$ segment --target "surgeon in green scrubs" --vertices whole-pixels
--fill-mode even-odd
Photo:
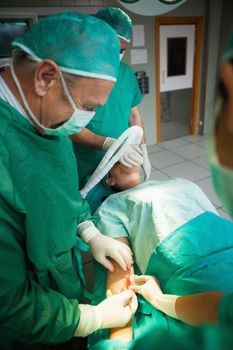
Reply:
[[[81,339],[98,329],[127,325],[138,306],[135,295],[132,291],[124,291],[117,297],[111,297],[96,306],[92,306],[82,303],[85,281],[82,269],[80,249],[90,248],[94,258],[107,268],[113,270],[108,256],[118,262],[124,270],[132,264],[131,252],[124,244],[116,245],[112,239],[107,239],[96,229],[87,204],[80,196],[76,162],[73,152],[72,142],[68,136],[81,130],[94,115],[93,108],[104,104],[116,80],[119,64],[119,41],[115,32],[106,23],[88,15],[68,12],[47,17],[34,25],[30,31],[13,42],[14,49],[10,65],[1,70],[0,79],[0,253],[0,349],[31,349],[70,348],[84,349]]]
[[[96,114],[89,124],[77,135],[71,136],[74,143],[74,149],[77,159],[81,186],[84,186],[96,168],[106,152],[112,144],[114,140],[120,136],[129,126],[138,125],[143,128],[142,119],[138,107],[142,99],[142,96],[133,70],[126,64],[121,61],[117,82],[112,90],[107,102],[104,106],[96,108]],[[110,25],[117,33],[120,43],[120,58],[122,58],[130,40],[132,28],[132,22],[128,15],[119,8],[111,7],[107,7],[100,10],[96,16]],[[142,164],[146,179],[149,179],[151,172],[151,164],[148,155],[146,143],[144,134],[141,143],[140,148],[135,146],[130,148],[127,154],[122,157],[119,161],[124,165],[130,167]]]

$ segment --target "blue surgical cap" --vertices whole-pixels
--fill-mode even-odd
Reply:
[[[132,22],[129,16],[124,12],[120,9],[115,7],[107,7],[98,11],[97,15],[96,16],[109,24],[117,33],[118,37],[119,37],[128,42],[130,42],[130,40],[132,29]]]
[[[80,13],[64,12],[53,15],[47,17],[34,24],[29,32],[13,41],[12,46],[20,48],[37,61],[48,59],[52,60],[60,67],[61,71],[77,75],[115,81],[118,74],[119,64],[119,40],[115,31],[102,21],[95,17]]]

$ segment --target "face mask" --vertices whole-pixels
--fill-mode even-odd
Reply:
[[[210,137],[208,146],[209,150],[209,156],[210,170],[211,172],[213,185],[218,196],[231,216],[233,217],[233,170],[224,166],[220,164],[216,151],[216,147],[215,143],[214,136]]]
[[[125,51],[122,53],[120,53],[120,61],[121,61],[124,55]]]
[[[11,63],[11,70],[12,76],[17,87],[24,104],[28,113],[36,125],[42,129],[46,135],[57,136],[66,136],[79,133],[83,127],[84,127],[88,124],[95,114],[95,112],[91,111],[84,111],[77,108],[71,96],[64,79],[64,78],[61,72],[61,82],[66,96],[68,100],[74,111],[69,119],[60,126],[54,129],[43,126],[38,120],[34,114],[31,110],[27,102],[20,84],[13,67],[13,63]]]

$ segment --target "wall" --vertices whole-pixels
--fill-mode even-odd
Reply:
[[[232,22],[233,4],[232,0],[187,0],[187,2],[173,11],[166,14],[163,16],[202,16],[204,20],[203,45],[203,55],[202,64],[200,94],[199,119],[201,123],[205,123],[205,127],[200,127],[200,132],[207,132],[208,128],[207,125],[213,114],[214,97],[216,81],[217,61],[219,53],[218,46],[220,33],[220,49],[225,41],[227,33]],[[132,65],[133,70],[145,70],[149,78],[149,83],[150,93],[145,96],[140,106],[140,110],[143,117],[148,145],[156,143],[156,105],[155,94],[156,90],[155,81],[155,69],[156,65],[155,58],[155,17],[149,17],[136,15],[128,12],[134,24],[143,24],[145,27],[145,47],[148,52],[148,64],[144,65]],[[0,7],[0,11],[13,10],[17,12],[21,11],[26,12],[36,12],[43,15],[64,10],[78,11],[90,13],[96,13],[100,7],[107,6],[115,6],[119,7],[119,2],[112,0],[20,0],[11,0],[11,6],[7,8],[3,8],[9,4],[9,0],[1,0]],[[124,61],[130,64],[130,46],[124,57]],[[222,1],[223,1],[223,7],[222,24],[220,29]],[[176,102],[182,106],[182,100]]]
[[[143,24],[145,33],[145,47],[137,47],[140,48],[147,49],[148,59],[148,64],[142,64],[130,65],[130,51],[132,47],[132,44],[130,44],[124,56],[123,61],[127,63],[131,66],[134,71],[146,71],[146,73],[149,78],[149,94],[144,95],[143,99],[139,107],[140,112],[142,116],[146,135],[147,142],[150,144],[156,143],[156,119],[155,112],[156,108],[155,93],[155,47],[154,34],[155,30],[154,25],[154,17],[148,17],[136,15],[128,12],[134,24]]]
[[[148,65],[132,65],[133,70],[145,70],[149,76],[150,82],[150,94],[145,96],[139,108],[142,114],[144,123],[147,142],[148,144],[152,144],[157,143],[156,113],[156,96],[155,98],[156,88],[155,83],[156,79],[155,66],[156,68],[155,53],[155,17],[151,17],[141,16],[133,14],[128,11],[128,13],[132,19],[134,24],[145,24],[145,46],[148,51]],[[205,8],[207,0],[188,0],[187,2],[176,9],[175,10],[165,14],[162,16],[168,17],[173,16],[177,17],[198,16],[202,16],[205,20],[205,14],[206,10]],[[177,105],[185,105],[185,94],[183,97],[180,93],[177,101]],[[127,53],[124,57],[124,61],[130,65],[130,46]]]

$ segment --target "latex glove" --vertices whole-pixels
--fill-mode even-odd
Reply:
[[[143,164],[143,152],[141,149],[139,145],[130,145],[130,146],[126,152],[119,160],[120,163],[125,166],[130,168],[136,166],[141,166],[139,165]],[[111,147],[115,140],[116,139],[112,138],[107,137],[104,142],[103,145],[103,150],[107,150]]]
[[[99,329],[123,327],[129,322],[136,311],[138,306],[136,295],[131,291],[127,290],[119,294],[109,297],[96,306],[87,305],[79,304],[80,314],[80,320],[74,336],[86,336]]]
[[[158,281],[153,277],[148,275],[143,275],[139,276],[135,275],[131,275],[130,278],[130,286],[129,288],[133,291],[141,295],[150,303],[153,301],[155,296],[159,294],[163,294]]]
[[[148,180],[150,178],[151,174],[151,169],[152,169],[150,160],[148,155],[147,146],[146,144],[141,144],[140,146],[142,150],[143,154],[143,162],[142,166],[144,170],[145,176],[145,180]]]
[[[158,281],[154,277],[145,275],[140,276],[132,275],[130,277],[131,286],[130,284],[129,289],[141,295],[153,306],[157,309],[163,312],[169,316],[178,319],[175,307],[176,301],[179,296],[167,294],[163,294]]]
[[[132,253],[130,249],[127,245],[112,238],[104,235],[100,233],[100,232],[94,225],[91,221],[85,221],[78,226],[78,233],[84,242],[85,242],[89,245],[94,258],[101,264],[106,268],[112,272],[114,271],[114,267],[108,258],[112,258],[122,269],[122,270],[126,271],[131,268],[133,262]]]

